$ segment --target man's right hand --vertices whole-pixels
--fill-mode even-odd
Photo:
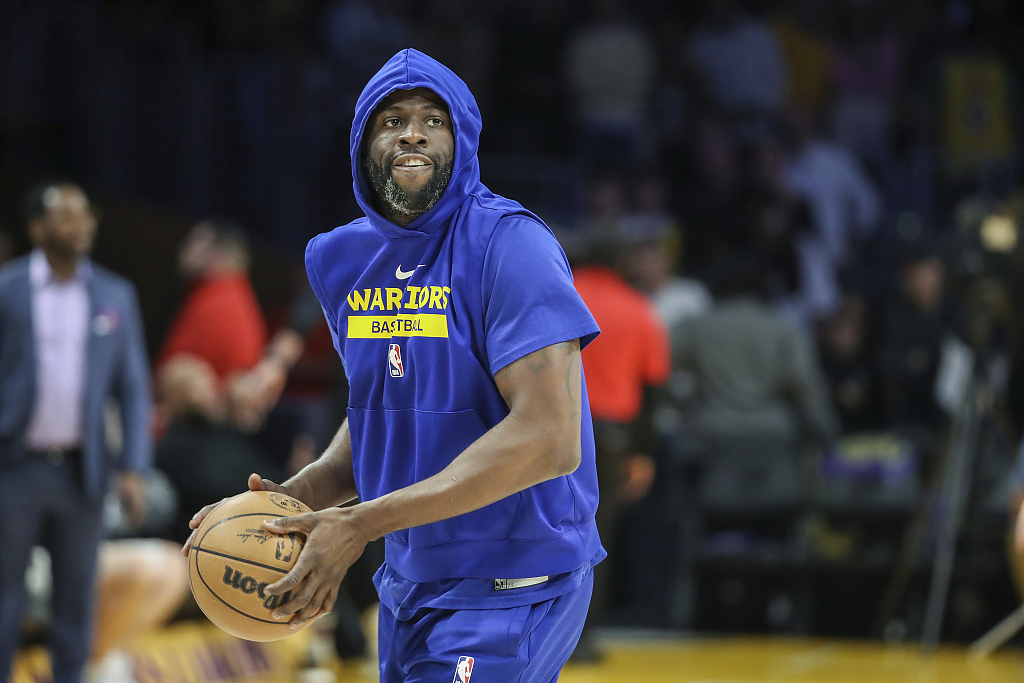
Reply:
[[[220,501],[205,506],[193,516],[189,523],[189,528],[193,530],[185,543],[181,551],[184,556],[188,557],[196,531],[208,515],[217,507],[229,498],[225,498]],[[248,487],[250,491],[261,491],[278,492],[290,495],[288,490],[284,487],[266,479],[261,478],[258,474],[254,473],[248,477]]]

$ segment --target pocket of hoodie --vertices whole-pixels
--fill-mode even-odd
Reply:
[[[355,479],[361,500],[371,500],[426,479],[440,472],[489,429],[475,410],[443,412],[350,408],[348,414],[354,452],[360,452],[361,456],[353,462]],[[397,532],[390,537],[414,548],[426,547],[455,541],[503,539],[509,534],[522,494],[514,494],[488,506],[453,518]]]

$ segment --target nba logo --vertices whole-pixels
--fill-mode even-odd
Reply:
[[[453,683],[470,683],[470,679],[473,669],[474,659],[471,657],[461,656],[458,661],[455,678],[454,677]]]
[[[400,348],[398,344],[389,344],[388,360],[390,373],[391,377],[404,377],[404,368],[401,356]]]

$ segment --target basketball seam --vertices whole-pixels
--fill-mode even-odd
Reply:
[[[199,551],[245,563],[254,566],[270,570],[284,574],[286,574],[291,570],[277,568],[272,566],[249,560],[217,551],[201,548],[197,548]]]
[[[254,512],[252,513],[246,513],[224,518],[211,525],[209,528],[202,532],[202,536],[193,543],[193,547],[208,552],[213,552],[202,548],[202,544],[208,534],[217,526],[225,522],[240,518],[264,515],[270,515],[270,513],[264,512]],[[202,531],[202,526],[201,525],[198,531]],[[286,534],[278,534],[277,535],[283,536]],[[232,558],[236,560],[241,558]]]
[[[246,513],[223,518],[210,526],[203,534],[204,537],[216,526],[227,521],[245,517],[265,515],[276,518],[286,517],[288,515],[281,515],[272,511],[259,511],[257,512]]]

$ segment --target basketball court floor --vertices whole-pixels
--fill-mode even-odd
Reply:
[[[1024,652],[1008,652],[982,660],[971,660],[963,648],[942,648],[932,657],[922,657],[917,647],[887,647],[882,644],[815,640],[753,638],[639,639],[629,638],[606,641],[608,656],[600,665],[568,665],[561,675],[559,683],[1007,683],[1024,681]],[[372,670],[365,668],[361,672],[341,669],[336,683],[365,683],[377,680]],[[482,683],[489,679],[480,671]]]
[[[619,632],[603,640],[608,652],[603,664],[567,666],[560,680],[564,683],[1001,683],[1024,682],[1024,652],[1008,648],[987,659],[972,660],[964,648],[944,647],[932,656],[922,656],[916,646],[888,646],[872,642],[753,637],[668,637],[661,635]],[[321,665],[321,669],[304,669],[318,644],[313,633],[305,632],[276,643],[250,643],[232,638],[210,624],[179,624],[143,637],[125,653],[136,683],[366,683],[377,680],[372,662]],[[38,647],[23,654],[16,665],[12,683],[48,683],[49,675],[45,654]],[[474,683],[488,683],[483,670],[473,676]]]
[[[759,638],[699,638],[650,641],[625,640],[609,643],[611,649],[606,662],[598,666],[567,667],[560,680],[564,683],[620,683],[625,681],[651,683],[998,683],[1024,680],[1024,655],[1017,653],[1000,654],[985,660],[971,661],[963,649],[947,648],[930,657],[922,657],[917,647],[888,647],[875,643]]]

